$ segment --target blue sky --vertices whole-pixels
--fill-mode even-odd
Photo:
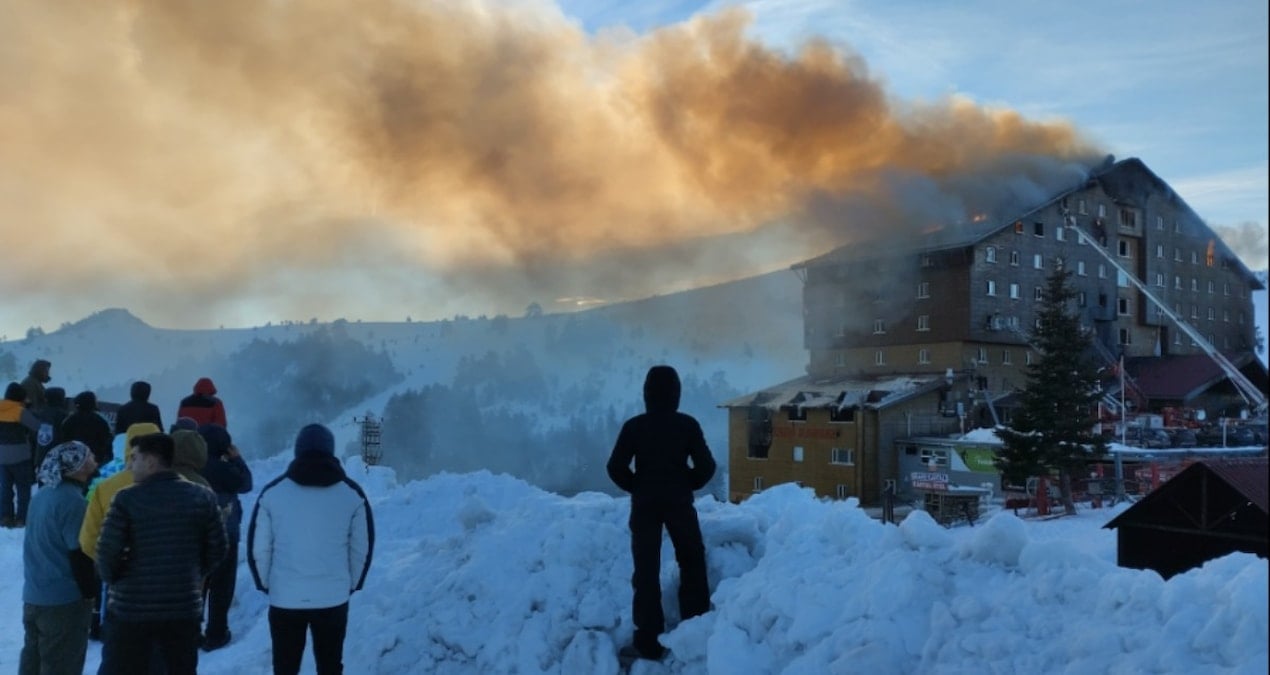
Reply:
[[[621,24],[639,33],[729,6],[743,6],[753,15],[752,34],[769,45],[792,48],[811,38],[822,38],[864,57],[873,76],[882,79],[893,96],[906,101],[932,100],[955,94],[985,105],[1012,108],[1036,120],[1066,119],[1117,157],[1139,156],[1213,225],[1257,224],[1264,238],[1268,222],[1268,136],[1267,3],[1243,0],[1219,3],[1110,1],[1040,2],[893,2],[846,0],[759,0],[741,3],[659,1],[634,3],[563,0],[561,10],[593,32]],[[1263,238],[1261,258],[1246,260],[1254,268],[1266,267]]]

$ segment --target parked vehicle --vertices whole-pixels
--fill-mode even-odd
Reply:
[[[1221,425],[1214,424],[1205,427],[1196,434],[1200,446],[1207,447],[1249,447],[1259,445],[1256,434],[1251,427],[1240,425],[1226,425],[1223,438],[1223,429]]]
[[[1171,447],[1180,448],[1190,448],[1199,447],[1199,444],[1196,432],[1192,429],[1188,428],[1177,428],[1168,430],[1171,442]]]
[[[1125,437],[1125,442],[1131,446],[1145,448],[1166,448],[1173,447],[1172,440],[1166,432],[1162,429],[1131,427],[1126,430]]]

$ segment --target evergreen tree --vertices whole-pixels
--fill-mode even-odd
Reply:
[[[1070,307],[1076,293],[1069,284],[1071,273],[1061,264],[1047,279],[1038,310],[1039,325],[1032,331],[1031,340],[1040,357],[1028,367],[1026,387],[1021,394],[1021,406],[1013,419],[1011,428],[997,431],[1004,443],[996,464],[1007,478],[1016,479],[1058,471],[1064,507],[1069,515],[1075,513],[1071,480],[1072,473],[1083,471],[1086,460],[1106,454],[1106,441],[1094,432],[1096,403],[1100,396],[1098,368],[1087,358],[1092,334],[1081,327],[1079,317]]]

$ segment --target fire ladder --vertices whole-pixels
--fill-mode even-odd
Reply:
[[[1127,270],[1106,250],[1093,238],[1077,225],[1074,215],[1064,214],[1065,226],[1072,230],[1081,237],[1125,278],[1204,351],[1207,356],[1216,362],[1249,406],[1251,414],[1258,415],[1266,411],[1267,399],[1264,393],[1253,383],[1224,355],[1219,351],[1198,331],[1171,310],[1167,304],[1161,301],[1133,274]]]

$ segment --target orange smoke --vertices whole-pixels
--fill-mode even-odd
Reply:
[[[746,14],[731,10],[639,36],[618,33],[589,36],[551,9],[494,2],[356,2],[352,0],[131,0],[10,3],[0,35],[0,218],[8,241],[23,240],[27,253],[0,271],[5,286],[29,293],[84,289],[85,280],[119,295],[152,298],[173,321],[196,306],[348,271],[396,284],[414,268],[452,279],[474,269],[520,270],[503,276],[535,279],[551,268],[632,250],[651,251],[758,229],[779,220],[797,229],[812,200],[849,195],[887,196],[889,174],[913,175],[941,184],[960,176],[1002,172],[1003,160],[1027,155],[1074,162],[1094,153],[1072,128],[954,100],[919,106],[894,103],[858,59],[825,43],[810,43],[790,57],[745,37]],[[632,294],[630,276],[608,287],[565,288],[561,281],[543,294]],[[78,263],[51,281],[36,273],[50,261],[71,257]],[[807,237],[807,256],[843,237]],[[750,261],[714,271],[746,274]],[[339,293],[343,285],[331,282],[314,295]],[[476,279],[466,289],[496,294]]]

